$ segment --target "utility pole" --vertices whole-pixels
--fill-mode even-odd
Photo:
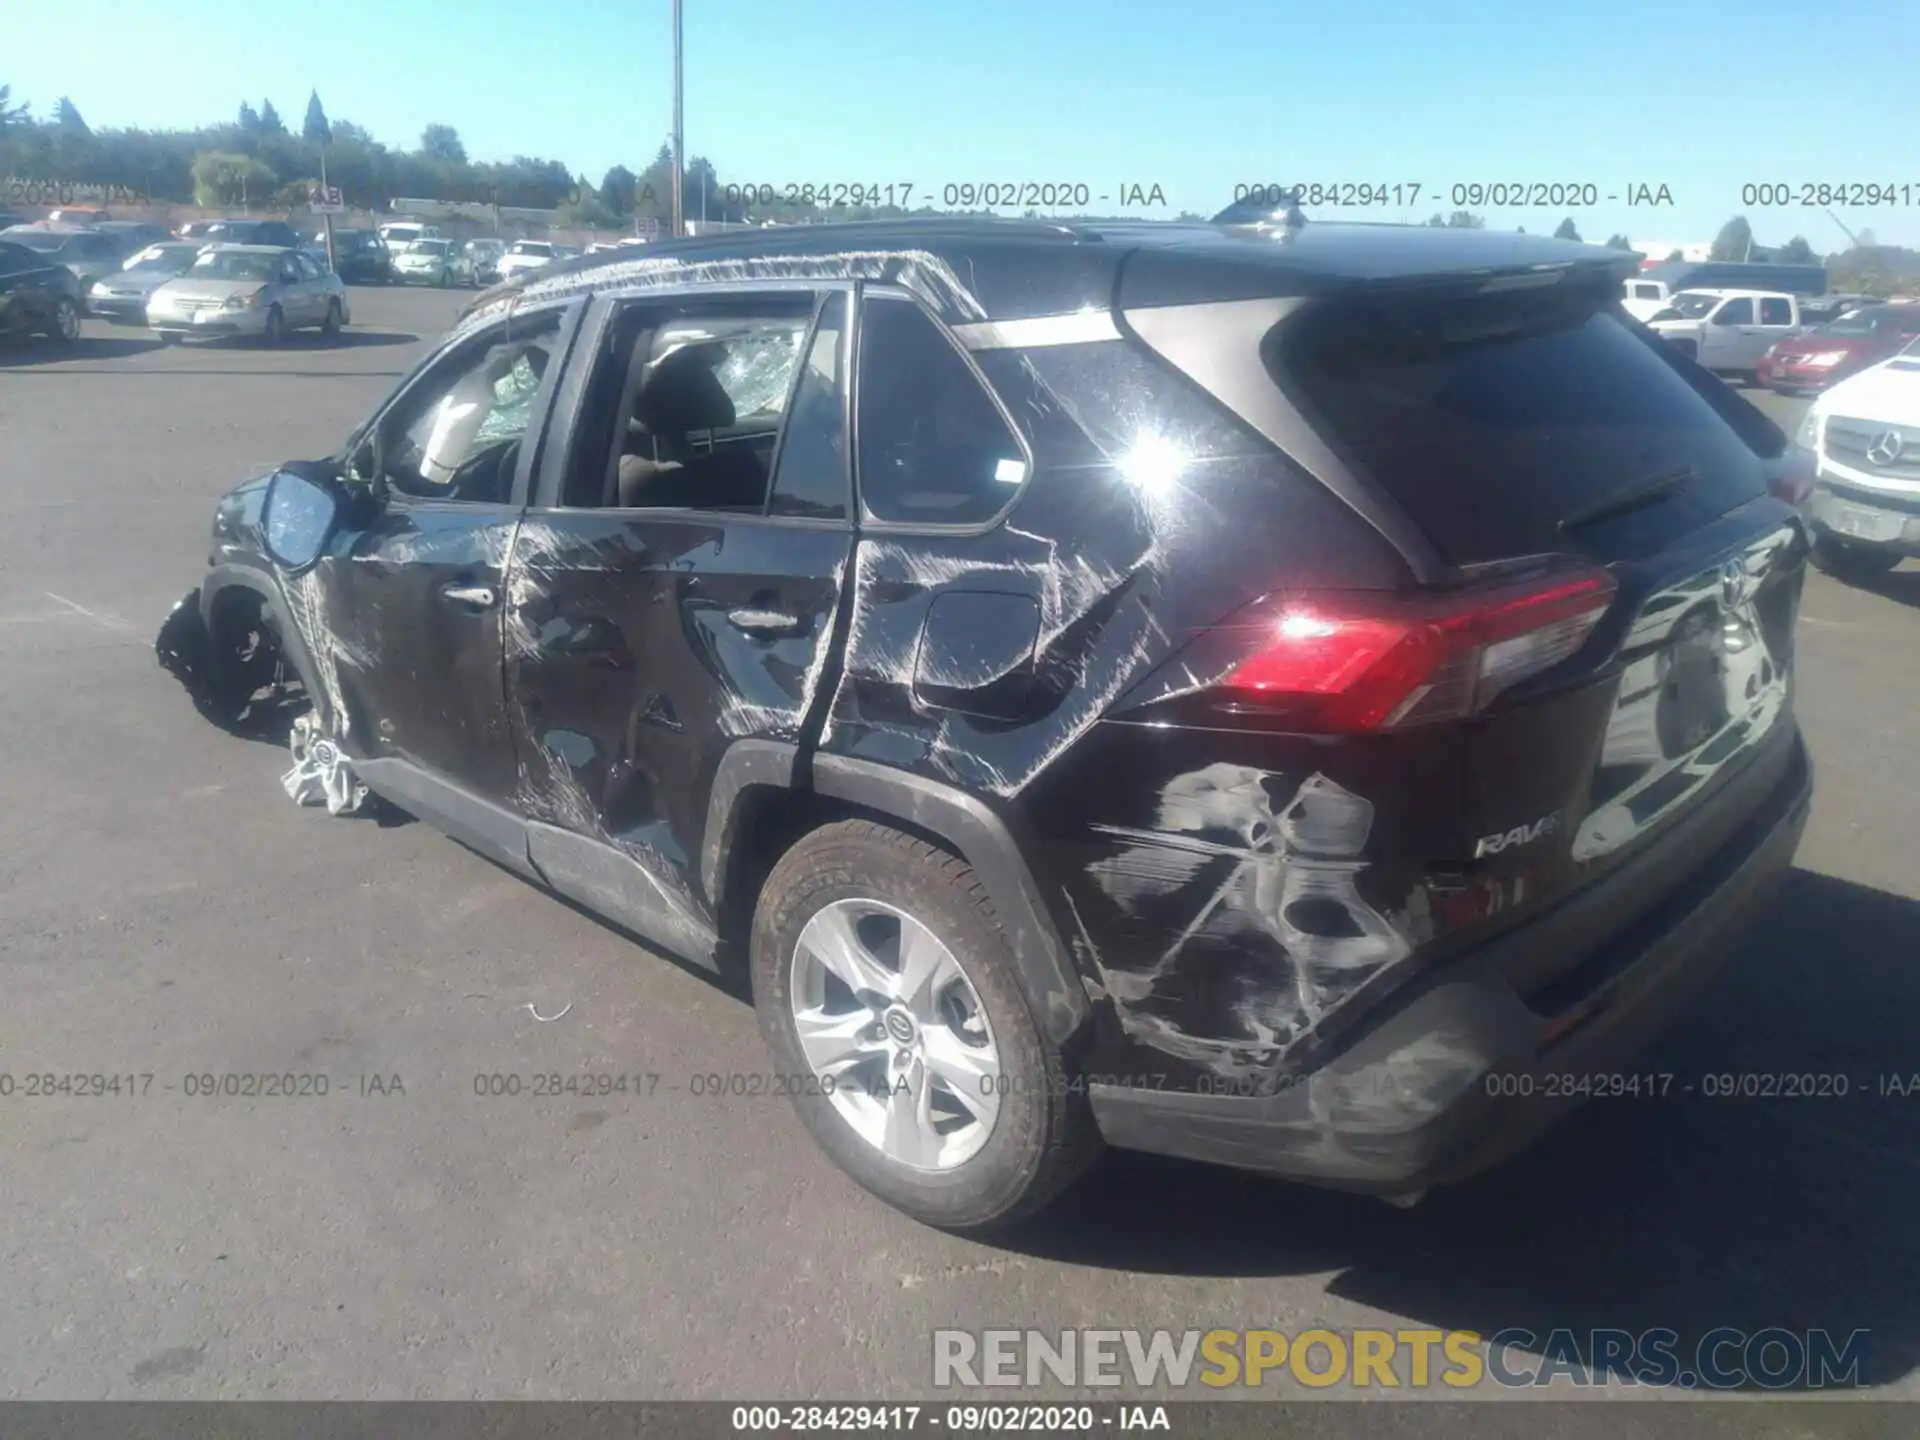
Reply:
[[[684,237],[683,187],[684,165],[682,0],[673,0],[672,10],[673,26],[673,129],[672,144],[673,158],[671,192],[671,230],[675,238]]]
[[[330,271],[337,270],[335,252],[332,214],[330,210],[323,215],[327,264]],[[323,141],[320,152],[320,180],[323,193],[328,193],[326,162],[326,145]]]

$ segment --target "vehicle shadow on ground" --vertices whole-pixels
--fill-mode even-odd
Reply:
[[[139,333],[95,336],[83,333],[78,340],[62,344],[37,339],[0,346],[0,367],[16,367],[47,364],[118,359],[144,354],[161,349],[157,337]]]
[[[383,348],[416,344],[422,337],[410,332],[348,329],[331,338],[312,331],[294,331],[282,346],[270,347],[253,337],[217,337],[169,346],[153,335],[94,337],[85,335],[71,344],[26,343],[0,347],[0,367],[18,368],[116,360],[139,356],[154,356],[163,351],[275,354],[308,351],[334,351]],[[293,371],[264,367],[243,371],[218,370],[192,365],[166,368],[141,367],[124,371],[58,371],[62,375],[93,373],[191,376],[234,373],[359,378],[368,371]]]
[[[1862,580],[1844,580],[1839,582],[1909,607],[1920,607],[1920,565],[1904,565],[1888,573]]]
[[[1412,1211],[1207,1167],[1113,1153],[1054,1210],[1003,1244],[1070,1263],[1179,1275],[1251,1277],[1335,1272],[1327,1292],[1428,1326],[1490,1333],[1522,1326],[1544,1340],[1556,1329],[1572,1330],[1589,1365],[1587,1333],[1597,1328],[1676,1330],[1681,1360],[1714,1328],[1828,1330],[1841,1345],[1856,1328],[1872,1332],[1861,1380],[1878,1387],[1915,1370],[1920,1334],[1920,1055],[1913,1018],[1920,1009],[1920,902],[1796,868],[1783,883],[1777,904],[1693,1008],[1634,1065],[1674,1076],[1667,1099],[1592,1100],[1532,1150],[1476,1181],[1433,1195]],[[1731,1073],[1844,1075],[1845,1098],[1707,1098],[1702,1077]],[[1221,1325],[1264,1323],[1247,1300]],[[1884,1093],[1890,1075],[1910,1094]]]

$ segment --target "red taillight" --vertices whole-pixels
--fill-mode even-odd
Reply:
[[[1468,715],[1485,706],[1502,690],[1567,658],[1578,650],[1613,600],[1613,578],[1599,570],[1568,565],[1512,582],[1434,597],[1382,599],[1358,594],[1297,596],[1286,601],[1268,623],[1265,643],[1221,682],[1230,699],[1241,705],[1280,712],[1289,725],[1312,730],[1371,731]]]

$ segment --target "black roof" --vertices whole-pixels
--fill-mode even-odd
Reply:
[[[811,226],[768,227],[664,242],[572,258],[516,277],[482,294],[469,309],[478,309],[519,292],[531,296],[725,277],[826,276],[840,266],[863,278],[887,278],[887,262],[942,272],[938,290],[957,290],[973,312],[956,318],[1010,319],[1112,305],[1124,263],[1127,307],[1262,295],[1310,294],[1349,286],[1578,267],[1625,274],[1638,262],[1627,252],[1521,233],[1428,226],[1311,222],[1297,228],[1142,221],[1095,225],[1020,219],[926,217]]]

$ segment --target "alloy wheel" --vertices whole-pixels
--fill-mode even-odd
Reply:
[[[63,300],[57,305],[55,319],[57,332],[60,339],[70,341],[77,340],[81,332],[81,320],[78,308],[71,301]]]
[[[792,954],[788,1005],[798,1043],[835,1110],[862,1139],[900,1165],[923,1171],[950,1171],[974,1157],[990,1138],[999,1110],[997,1049],[987,1015],[974,986],[952,951],[933,931],[906,912],[878,900],[844,899],[827,904],[805,925]]]

